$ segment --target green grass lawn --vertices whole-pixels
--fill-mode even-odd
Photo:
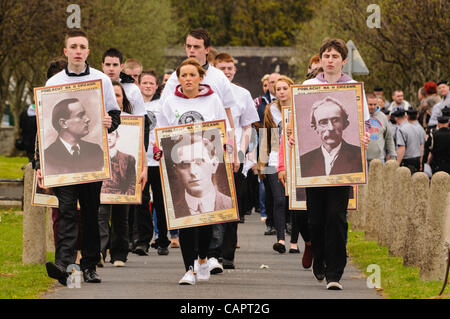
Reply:
[[[22,265],[22,227],[23,215],[17,210],[8,210],[0,209],[0,299],[34,299],[39,298],[42,293],[46,291],[53,285],[55,281],[47,276],[46,270],[44,265]],[[54,253],[47,253],[47,260],[54,260]]]
[[[0,156],[0,178],[7,179],[19,179],[23,178],[23,172],[22,167],[28,163],[29,162],[27,157],[12,157]]]
[[[376,264],[380,266],[381,274],[381,292],[384,297],[394,299],[424,299],[438,297],[444,282],[434,281],[421,281],[419,275],[419,268],[415,267],[407,267],[403,266],[403,259],[400,257],[391,257],[388,252],[388,248],[379,246],[376,241],[364,241],[364,232],[349,232],[348,250],[354,264],[356,264],[363,273],[367,275],[372,275],[366,272],[368,265],[372,264]],[[450,285],[448,284],[441,298],[450,299]]]

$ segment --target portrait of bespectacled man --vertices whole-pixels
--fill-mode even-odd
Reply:
[[[322,94],[321,98],[314,101],[310,108],[309,117],[310,130],[303,130],[303,140],[308,140],[310,148],[313,147],[312,150],[300,152],[300,169],[302,178],[309,177],[356,173],[363,171],[361,151],[361,146],[353,141],[359,141],[357,114],[353,114],[353,123],[345,104],[341,99],[343,92],[334,95],[328,94]],[[347,130],[352,132],[346,136],[352,137],[352,142],[346,140],[344,133]],[[354,113],[358,111],[355,108]]]

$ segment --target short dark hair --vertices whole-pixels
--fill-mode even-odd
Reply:
[[[346,59],[348,55],[348,49],[344,40],[336,38],[326,38],[323,40],[319,53],[321,59],[323,54],[323,53],[333,48],[341,54],[342,60]]]
[[[147,69],[142,71],[138,78],[138,82],[140,85],[142,78],[146,75],[150,75],[154,77],[156,81],[156,85],[157,84],[159,83],[157,75],[155,70],[151,69]]]
[[[65,45],[67,44],[67,40],[70,38],[75,37],[83,37],[87,39],[88,41],[88,37],[87,35],[84,31],[80,30],[71,30],[66,33],[65,39],[64,41]]]
[[[61,71],[67,66],[67,60],[63,57],[57,57],[49,62],[49,65],[47,71],[47,79],[50,79],[52,76]]]
[[[55,105],[52,112],[52,124],[55,129],[58,133],[60,132],[61,128],[59,124],[59,119],[64,118],[62,119],[66,119],[70,118],[71,111],[69,110],[68,105],[74,103],[78,102],[80,101],[76,98],[70,98],[62,100]]]
[[[211,40],[209,34],[206,29],[201,28],[197,28],[193,30],[191,30],[188,34],[188,36],[191,36],[197,39],[202,39],[204,42],[205,49],[211,46]]]
[[[115,57],[119,58],[120,64],[124,63],[123,62],[123,56],[121,52],[118,49],[114,48],[110,48],[103,53],[102,58],[102,63],[104,63],[106,57]]]

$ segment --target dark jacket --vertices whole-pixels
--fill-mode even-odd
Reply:
[[[432,155],[432,159],[430,163],[433,173],[440,171],[444,171],[450,174],[450,131],[447,127],[443,127],[433,132],[431,151]]]
[[[342,145],[330,173],[332,175],[354,173],[363,171],[361,155],[361,148],[347,143],[343,139]],[[320,147],[301,156],[300,159],[301,175],[303,178],[307,177],[322,176],[326,176],[325,166],[325,162],[321,148]]]
[[[102,188],[101,192],[107,194],[134,195],[136,187],[136,160],[134,156],[117,151],[114,157],[111,158],[111,180],[107,180],[103,181]]]
[[[179,218],[184,217],[191,216],[189,208],[185,200],[184,193],[180,196],[175,197],[179,200],[174,201],[174,206],[175,218]],[[221,193],[216,189],[216,193],[214,210],[216,211],[220,210],[229,209],[233,207],[233,202],[231,197]]]
[[[58,137],[54,143],[49,146],[44,152],[44,157],[45,175],[55,175],[71,173],[92,172],[103,170],[104,164],[104,157],[103,152],[99,145],[81,140],[79,141],[80,149],[80,155],[77,157],[72,156]]]

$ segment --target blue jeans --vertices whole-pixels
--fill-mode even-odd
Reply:
[[[259,189],[259,195],[260,211],[261,217],[267,217],[265,206],[265,190],[263,181],[258,179]]]

